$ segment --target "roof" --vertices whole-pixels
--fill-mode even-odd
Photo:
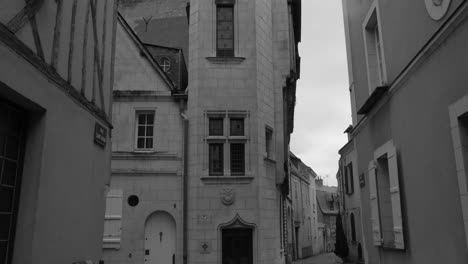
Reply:
[[[168,76],[161,68],[157,62],[154,59],[150,52],[149,52],[141,41],[136,34],[130,27],[122,15],[118,12],[118,22],[129,35],[135,43],[139,49],[140,51],[144,56],[150,63],[154,69],[158,72],[164,81],[172,91],[176,91],[176,88],[172,81]]]
[[[333,197],[333,194],[334,193],[325,191],[317,190],[316,195],[317,203],[319,208],[323,214],[333,215],[337,215],[338,213],[338,207],[335,211],[335,209],[332,210],[330,207],[328,202],[331,200],[335,199],[337,198]]]
[[[147,28],[143,19],[135,21],[136,23],[135,31],[146,44],[150,44],[159,46],[176,48],[183,50],[185,61],[188,61],[187,55],[188,55],[189,30],[189,26],[187,22],[187,17],[183,16],[184,17],[174,17],[155,19],[154,18],[149,22]]]

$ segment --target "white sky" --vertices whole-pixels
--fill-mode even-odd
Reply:
[[[337,186],[336,175],[339,157],[338,151],[347,141],[347,137],[343,132],[351,122],[351,109],[348,88],[349,86],[347,68],[345,40],[341,0],[302,0],[302,41],[299,48],[301,59],[301,79],[298,80],[296,93],[297,99],[295,111],[295,125],[291,141],[291,149],[304,163],[310,167],[320,176],[324,177],[324,184]]]

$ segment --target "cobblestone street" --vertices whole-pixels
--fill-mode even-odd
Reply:
[[[304,259],[292,262],[295,264],[329,264],[342,263],[344,264],[345,263],[333,253],[324,253],[326,254],[322,254],[314,256]]]

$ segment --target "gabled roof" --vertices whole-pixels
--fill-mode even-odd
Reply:
[[[333,211],[330,207],[328,201],[331,199],[335,199],[337,198],[333,197],[333,193],[324,191],[317,190],[316,192],[316,196],[317,202],[319,208],[323,214],[333,215],[337,215],[338,213],[338,207],[337,209],[333,208]]]
[[[119,12],[118,14],[118,21],[123,28],[129,35],[135,43],[139,49],[141,53],[150,63],[155,70],[161,77],[171,90],[173,92],[177,91],[177,90],[171,79],[168,76],[161,68],[157,62],[155,61],[150,52],[149,52],[141,41],[135,33],[130,27],[123,17]]]

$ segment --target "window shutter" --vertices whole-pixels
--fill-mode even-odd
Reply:
[[[351,162],[348,166],[349,170],[350,180],[350,192],[351,194],[354,193],[354,184],[353,169],[352,163]]]
[[[393,221],[394,243],[395,248],[401,249],[405,249],[403,231],[402,216],[401,203],[399,185],[399,177],[397,163],[397,155],[396,151],[393,146],[387,153],[388,164],[390,184],[390,189],[392,209]]]
[[[380,221],[379,208],[377,190],[376,167],[375,161],[371,161],[368,168],[369,180],[370,201],[371,213],[372,234],[374,243],[374,245],[378,246],[382,245],[382,241],[380,227]]]
[[[110,190],[107,196],[106,201],[106,208],[104,222],[103,248],[113,248],[117,249],[120,248],[121,232],[122,207],[123,201],[123,190]]]

